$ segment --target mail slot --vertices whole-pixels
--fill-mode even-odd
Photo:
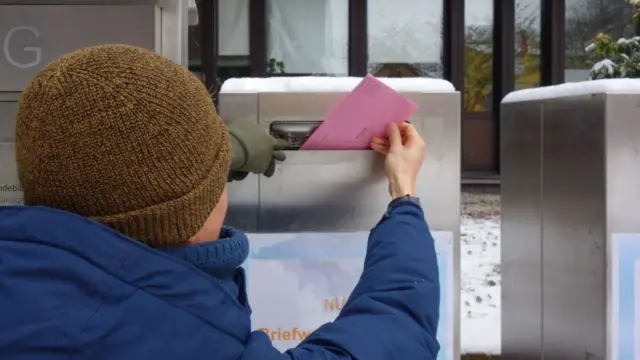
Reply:
[[[322,121],[278,121],[272,123],[270,127],[270,134],[275,138],[279,140],[285,150],[298,150],[320,125],[321,125]]]
[[[255,326],[262,329],[283,328],[309,329],[334,319],[328,309],[335,308],[331,299],[306,300],[303,288],[338,281],[329,292],[346,297],[354,284],[345,279],[343,283],[321,268],[326,265],[336,269],[362,265],[368,232],[381,218],[390,200],[383,156],[371,150],[300,150],[300,146],[320,126],[327,115],[359,82],[358,78],[278,78],[260,79],[229,79],[223,85],[219,96],[220,114],[228,122],[243,120],[255,122],[287,146],[287,161],[277,164],[275,174],[270,178],[253,175],[228,185],[229,206],[225,223],[244,230],[249,234],[252,252],[246,266],[249,284],[261,284],[260,278],[296,276],[299,284],[290,286],[286,280],[268,295],[257,285],[249,288]],[[457,359],[459,352],[459,297],[458,292],[460,207],[460,96],[450,84],[441,80],[421,79],[379,79],[412,100],[419,108],[410,120],[425,139],[429,150],[418,179],[416,191],[421,200],[436,241],[442,283],[441,322],[438,336],[445,359]],[[273,310],[273,304],[281,301],[274,294],[284,294],[281,302],[299,302],[287,309]],[[312,268],[314,281],[306,286],[304,272]],[[283,351],[294,343],[273,341]],[[358,279],[359,274],[355,271],[338,277]],[[261,255],[263,249],[279,243],[279,248]],[[269,316],[276,311],[286,311],[277,317]],[[356,247],[356,254],[350,253]]]

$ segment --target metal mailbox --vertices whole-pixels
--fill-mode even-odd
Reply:
[[[188,5],[187,1],[163,0],[55,0],[45,2],[34,0],[0,0],[0,205],[22,203],[22,194],[16,174],[14,147],[15,112],[20,94],[28,83],[47,63],[64,54],[83,47],[109,43],[123,43],[152,49],[182,65],[187,66]]]
[[[350,233],[367,232],[379,221],[389,201],[383,157],[370,150],[342,151],[323,150],[311,151],[297,150],[306,138],[319,126],[326,115],[360,80],[355,78],[332,78],[320,80],[312,78],[270,78],[264,79],[231,79],[224,83],[219,98],[221,116],[228,122],[244,119],[256,122],[275,137],[286,140],[289,146],[286,162],[277,164],[275,174],[270,179],[250,174],[244,181],[229,183],[228,188],[229,207],[225,223],[249,232],[252,247],[259,247],[258,234],[307,233]],[[458,287],[460,214],[460,96],[451,85],[425,90],[401,91],[405,82],[423,81],[427,84],[442,80],[416,79],[381,79],[404,93],[419,106],[411,120],[427,143],[428,153],[418,179],[416,191],[422,202],[430,226],[435,232],[444,231],[452,234],[452,296],[445,290],[443,296],[450,305],[450,314],[443,314],[443,322],[451,316],[454,320],[448,340],[451,344],[443,344],[444,359],[454,359],[459,355],[458,325],[459,321]],[[255,321],[260,322],[261,307],[259,298],[253,302]],[[333,83],[332,92],[319,85],[323,81]],[[285,83],[298,91],[290,91],[277,85]],[[293,344],[283,344],[283,349]],[[248,273],[252,275],[250,262]],[[321,248],[318,252],[328,253]]]
[[[504,359],[603,359],[618,360],[638,358],[639,300],[640,267],[636,267],[636,261],[640,259],[640,193],[638,183],[640,172],[640,124],[638,117],[640,102],[640,80],[601,80],[520,91],[507,95],[502,104],[501,188],[502,216],[502,351]]]
[[[231,202],[228,217],[230,223],[248,231],[274,232],[362,230],[371,228],[379,219],[388,202],[387,182],[383,170],[383,159],[371,150],[351,151],[298,151],[297,149],[308,135],[317,127],[330,109],[344,96],[346,92],[280,92],[236,93],[226,92],[224,84],[220,97],[220,114],[227,121],[250,119],[260,124],[275,137],[286,139],[292,145],[287,152],[287,161],[278,165],[275,175],[269,180],[251,174],[243,181],[230,183],[229,188]],[[440,229],[457,229],[459,224],[460,158],[459,93],[451,91],[447,92],[405,93],[419,108],[411,120],[428,144],[428,154],[419,177],[416,192],[421,198],[431,226]],[[254,79],[231,79],[239,81],[254,81]]]

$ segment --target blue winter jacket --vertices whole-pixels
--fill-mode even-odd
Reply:
[[[21,359],[157,360],[162,359],[197,360],[332,360],[435,359],[439,349],[436,339],[439,303],[439,285],[434,243],[420,207],[412,202],[400,201],[391,204],[385,216],[371,232],[362,276],[336,320],[320,327],[296,347],[283,354],[275,349],[265,333],[251,330],[250,310],[246,300],[243,271],[239,266],[248,251],[246,237],[237,230],[224,229],[221,239],[206,245],[173,250],[168,254],[136,242],[100,224],[74,214],[43,207],[0,207],[0,360]]]

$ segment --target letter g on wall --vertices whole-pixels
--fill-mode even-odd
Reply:
[[[20,32],[27,32],[34,36],[36,39],[40,38],[40,33],[35,27],[29,26],[17,26],[10,29],[6,34],[3,40],[3,54],[9,64],[20,69],[25,69],[37,66],[41,63],[42,55],[42,49],[37,46],[25,46],[22,50],[27,53],[34,53],[34,60],[27,62],[20,62],[16,60],[10,51],[11,42],[13,37]]]

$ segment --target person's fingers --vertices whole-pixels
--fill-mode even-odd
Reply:
[[[275,162],[276,161],[272,160],[269,165],[267,169],[263,175],[269,178],[273,176],[275,172]]]
[[[286,153],[285,153],[281,151],[274,151],[273,154],[272,153],[274,159],[282,162],[286,160]]]
[[[247,177],[248,176],[248,172],[245,172],[233,171],[229,173],[228,178],[228,182],[236,181],[240,181]]]
[[[372,150],[373,150],[384,155],[387,155],[389,152],[389,148],[388,146],[384,146],[377,144],[372,143],[371,146]]]
[[[402,137],[399,129],[397,124],[393,123],[389,123],[387,129],[390,147],[402,146]]]
[[[388,139],[384,139],[379,137],[374,137],[371,142],[371,143],[385,146],[389,146],[389,142]]]
[[[284,139],[279,139],[273,138],[274,140],[274,150],[283,150],[289,147],[289,142]]]
[[[401,125],[402,133],[405,145],[410,145],[416,141],[421,140],[420,136],[416,129],[412,124],[408,123],[404,123],[402,124]]]

